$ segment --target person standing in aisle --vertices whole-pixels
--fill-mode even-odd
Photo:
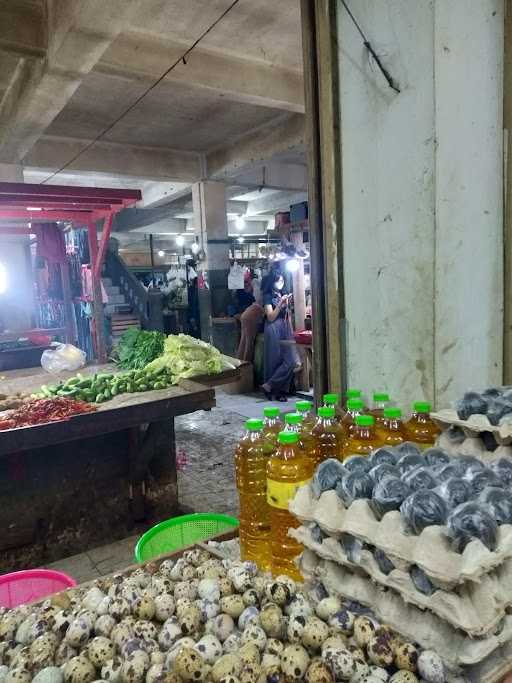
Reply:
[[[265,380],[261,388],[267,398],[286,402],[294,372],[301,367],[298,355],[293,345],[280,344],[282,340],[293,340],[293,332],[289,312],[289,306],[292,295],[283,294],[284,278],[278,270],[272,270],[265,280],[262,287],[263,297],[263,306],[265,314],[264,345],[264,376]]]
[[[240,341],[237,352],[237,358],[243,361],[254,362],[254,350],[256,337],[262,326],[264,314],[261,302],[257,300],[253,292],[253,280],[250,272],[247,272],[244,281],[244,290],[237,290],[237,298],[239,309],[240,333],[241,331]]]

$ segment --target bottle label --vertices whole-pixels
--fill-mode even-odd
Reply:
[[[270,506],[284,510],[288,510],[289,501],[294,498],[299,488],[309,483],[309,479],[293,483],[281,482],[267,479],[267,502]]]

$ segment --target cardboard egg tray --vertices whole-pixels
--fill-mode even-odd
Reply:
[[[370,608],[380,621],[389,625],[405,638],[418,643],[422,648],[435,650],[450,668],[455,670],[462,666],[469,667],[482,664],[488,657],[501,658],[501,649],[512,642],[512,615],[506,615],[498,633],[481,638],[471,638],[429,611],[424,611],[404,601],[401,596],[391,589],[386,589],[370,580],[364,573],[320,558],[312,551],[307,549],[303,552],[300,562],[300,569],[306,581],[320,580],[328,592],[346,600],[355,601]],[[512,666],[512,662],[509,658],[507,666],[504,670],[509,670]]]
[[[348,567],[353,571],[357,569],[362,570],[373,581],[382,586],[394,589],[406,602],[423,610],[429,610],[455,628],[461,629],[470,636],[479,637],[493,633],[505,616],[507,607],[512,603],[512,559],[506,561],[495,571],[482,577],[478,583],[468,582],[456,593],[438,589],[430,596],[418,591],[408,573],[395,568],[387,575],[382,572],[371,551],[367,549],[362,550],[357,562],[351,561],[337,538],[327,537],[320,544],[314,540],[310,529],[305,526],[294,529],[290,529],[289,534],[294,537],[307,548],[316,553],[318,557]]]
[[[478,539],[471,541],[461,553],[453,552],[443,526],[429,526],[418,536],[405,533],[399,511],[387,512],[380,521],[376,518],[367,500],[357,499],[346,509],[334,491],[326,491],[316,500],[308,484],[300,489],[290,504],[290,511],[302,522],[316,522],[326,534],[337,538],[346,533],[382,550],[399,570],[407,572],[413,564],[420,567],[436,586],[450,590],[467,581],[478,582],[483,576],[490,573],[512,557],[512,525],[499,526],[497,550],[491,551]]]
[[[500,426],[492,426],[486,415],[473,415],[467,420],[463,420],[459,419],[456,411],[452,409],[446,409],[436,412],[430,414],[431,418],[441,430],[445,430],[452,426],[460,427],[466,436],[472,438],[478,437],[483,432],[488,432],[492,433],[497,443],[504,446],[512,444],[512,415],[508,416],[506,420]]]

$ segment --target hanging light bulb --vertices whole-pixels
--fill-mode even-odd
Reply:
[[[286,270],[291,273],[293,273],[297,271],[299,267],[299,261],[295,258],[290,258],[286,263]]]
[[[157,255],[161,258],[163,258],[165,256],[165,252],[162,250],[158,250]]]

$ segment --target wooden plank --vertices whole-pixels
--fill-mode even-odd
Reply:
[[[101,279],[95,275],[96,267],[98,260],[98,249],[96,223],[92,220],[88,225],[88,237],[91,262],[92,283],[93,293],[93,309],[95,333],[96,345],[96,355],[99,362],[103,363],[107,360],[107,355],[105,333],[105,321],[101,285]]]

